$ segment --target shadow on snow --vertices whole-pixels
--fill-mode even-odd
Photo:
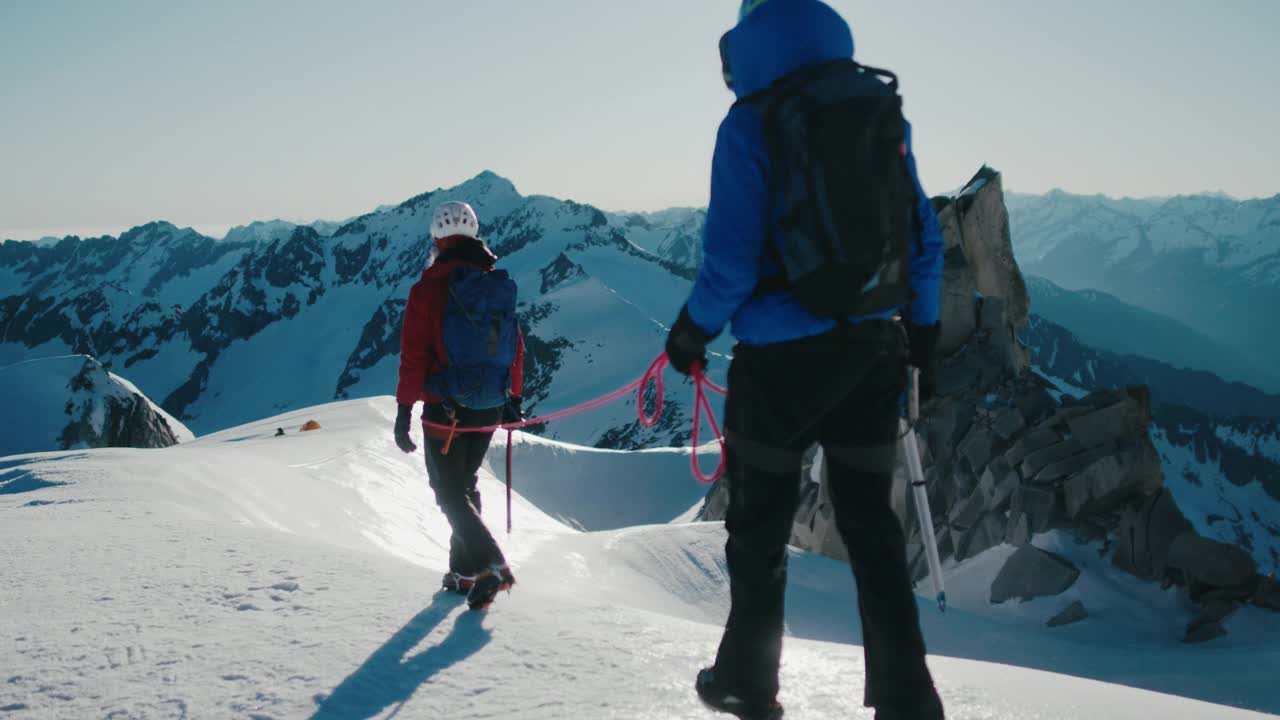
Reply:
[[[458,614],[448,634],[436,644],[412,656],[408,655],[454,610],[462,604],[462,597],[441,592],[436,594],[430,606],[418,613],[323,700],[311,720],[331,720],[374,717],[392,705],[402,705],[410,699],[420,686],[427,682],[438,672],[464,660],[483,648],[490,641],[490,632],[481,625],[485,614],[465,611]]]
[[[20,469],[0,472],[0,495],[8,495],[29,492],[49,487],[65,485],[67,483],[46,481],[35,476],[31,470]]]

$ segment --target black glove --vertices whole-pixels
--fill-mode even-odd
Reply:
[[[940,329],[940,324],[925,326],[908,323],[907,328],[909,352],[909,363],[920,370],[919,381],[919,402],[923,404],[934,397],[936,393],[936,373],[937,369],[936,350]]]
[[[397,417],[395,423],[394,434],[395,442],[399,449],[405,453],[411,453],[416,451],[417,447],[410,438],[409,433],[412,410],[412,406],[404,404],[399,404]]]
[[[523,420],[524,416],[522,408],[522,398],[517,396],[511,396],[507,401],[503,408],[502,419],[502,424],[508,424],[517,423]]]
[[[693,365],[698,362],[705,368],[707,361],[706,346],[714,338],[703,331],[691,320],[686,305],[681,311],[669,333],[665,349],[672,367],[678,372],[687,376],[691,374]]]

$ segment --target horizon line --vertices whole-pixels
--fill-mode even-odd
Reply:
[[[296,226],[307,226],[323,223],[342,225],[357,219],[396,208],[414,198],[427,194],[455,191],[474,181],[491,176],[507,182],[516,194],[524,198],[547,197],[560,201],[580,201],[539,193],[524,194],[517,189],[513,180],[492,170],[485,169],[463,181],[449,187],[439,186],[435,189],[413,194],[399,202],[382,204],[371,210],[338,220],[333,220],[321,217],[311,220],[291,220],[278,217],[267,219],[256,219],[245,222],[211,222],[179,223],[160,218],[129,225],[112,233],[120,224],[83,225],[51,227],[0,228],[0,242],[25,242],[40,243],[77,238],[84,240],[106,237],[117,238],[133,230],[155,223],[166,223],[180,230],[191,230],[214,240],[223,240],[234,230],[260,224],[281,222]],[[1204,197],[1241,203],[1272,200],[1280,197],[1280,192],[1267,196],[1239,197],[1219,189],[1168,195],[1112,195],[1104,193],[1084,193],[1057,187],[1041,192],[1025,192],[1012,187],[1005,187],[1004,194],[1032,197],[1044,197],[1052,195],[1068,195],[1085,198],[1098,198],[1116,201],[1165,202],[1175,199]],[[620,209],[606,209],[587,202],[581,203],[613,215],[649,215],[678,210],[706,210],[706,205],[676,205],[648,210]],[[959,187],[941,196],[953,196],[964,187]],[[27,236],[21,238],[10,234],[19,231]]]

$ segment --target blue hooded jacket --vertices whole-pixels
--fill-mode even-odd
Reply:
[[[745,345],[766,345],[818,335],[833,329],[837,322],[809,314],[788,291],[752,296],[760,279],[776,275],[780,271],[765,251],[765,244],[780,226],[770,193],[770,166],[762,123],[754,109],[742,104],[733,106],[719,127],[712,165],[711,193],[704,233],[704,261],[686,306],[691,321],[710,336],[716,336],[732,321],[732,334]],[[766,0],[728,32],[725,49],[736,95],[741,99],[765,89],[775,81],[801,68],[854,55],[853,37],[849,27],[833,9],[818,0]],[[919,243],[912,242],[911,283],[914,296],[907,315],[912,323],[932,326],[939,321],[942,262],[942,238],[936,215],[920,186],[911,149],[911,127],[906,127],[909,170],[917,188],[922,231]],[[875,315],[850,318],[854,322],[892,316],[895,310]]]

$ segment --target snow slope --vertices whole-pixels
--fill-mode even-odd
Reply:
[[[516,532],[503,539],[520,584],[485,614],[466,611],[459,598],[434,592],[447,555],[448,528],[432,503],[418,456],[401,455],[386,437],[395,403],[385,396],[321,406],[238,427],[165,450],[105,450],[9,457],[0,466],[0,573],[0,710],[2,718],[88,717],[417,718],[706,718],[690,687],[694,672],[714,653],[727,603],[722,527],[718,523],[638,525],[595,533],[578,532],[551,518],[576,512],[572,498],[545,498],[543,508],[516,494]],[[1249,718],[1263,715],[1206,701],[1280,712],[1270,676],[1280,655],[1274,617],[1243,610],[1231,619],[1232,634],[1210,648],[1181,646],[1151,619],[1130,616],[1118,599],[1132,587],[1086,587],[1097,618],[1056,632],[1042,628],[1041,606],[992,607],[958,584],[957,609],[945,616],[922,606],[937,680],[952,718]],[[820,557],[793,552],[781,699],[792,718],[872,717],[861,707],[861,655],[848,567]],[[527,439],[515,448],[531,489],[554,484],[546,475],[567,464],[597,464],[618,505],[676,488],[672,454],[638,453],[616,463],[571,448]],[[65,484],[27,492],[4,492],[19,475]],[[659,523],[668,518],[674,504],[627,516],[626,521]],[[502,485],[486,467],[480,485],[486,498],[500,497]],[[484,512],[491,527],[501,527],[501,503],[487,501]],[[323,427],[306,434],[297,429],[309,418]]]
[[[666,448],[638,451],[619,451],[578,447],[517,432],[513,436],[513,485],[520,495],[571,527],[584,530],[608,530],[648,523],[672,521],[694,507],[700,507],[708,487],[690,481],[690,448]],[[506,438],[502,432],[495,436],[488,456],[491,467],[505,479]],[[714,446],[708,446],[706,452],[714,454]]]

